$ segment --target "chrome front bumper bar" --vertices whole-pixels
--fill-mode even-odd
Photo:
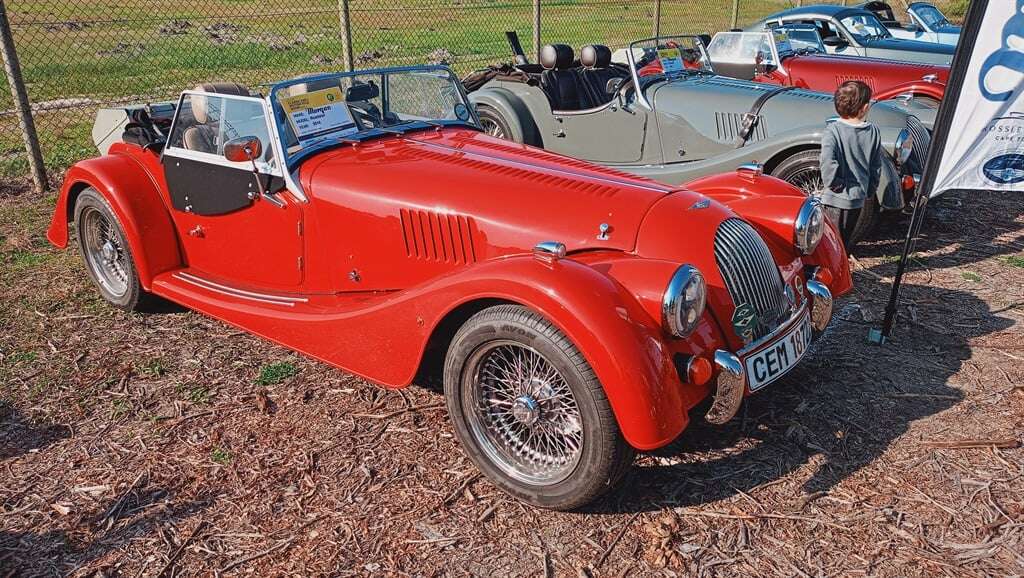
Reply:
[[[735,416],[741,405],[747,389],[747,379],[742,361],[735,353],[723,350],[715,350],[714,363],[717,369],[717,384],[713,403],[704,418],[710,423],[720,425],[727,423]],[[806,286],[811,298],[811,324],[816,336],[821,334],[827,327],[832,318],[833,308],[833,300],[830,290],[822,283],[816,280],[807,280]],[[777,333],[773,333],[764,340],[747,349],[747,351],[758,349],[764,343],[776,338]],[[789,328],[790,321],[780,326],[780,330]]]

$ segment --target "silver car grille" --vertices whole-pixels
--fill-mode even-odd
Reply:
[[[927,129],[916,116],[911,115],[907,117],[907,127],[913,139],[913,147],[911,155],[911,170],[918,174],[923,173],[931,140],[930,134]]]
[[[788,307],[782,277],[767,245],[751,225],[739,219],[727,219],[719,226],[714,243],[715,259],[735,307],[746,304],[752,307],[757,315],[757,322],[753,328],[753,339],[756,340],[770,333],[787,319]]]

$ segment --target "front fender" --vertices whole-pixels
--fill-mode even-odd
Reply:
[[[660,447],[674,439],[687,425],[688,419],[678,377],[660,328],[631,294],[608,276],[569,257],[547,265],[530,256],[517,256],[484,263],[450,279],[445,288],[438,287],[436,295],[454,291],[463,296],[446,310],[451,311],[466,303],[481,299],[497,299],[517,303],[535,310],[554,324],[575,344],[591,366],[601,382],[624,437],[635,448],[645,450]]]
[[[68,228],[74,214],[74,202],[79,192],[88,187],[94,188],[107,200],[123,229],[131,251],[142,287],[149,291],[153,277],[163,272],[182,266],[182,259],[173,223],[152,176],[140,163],[126,153],[115,153],[79,162],[67,171],[47,234],[51,243],[60,248],[67,247],[69,237]]]

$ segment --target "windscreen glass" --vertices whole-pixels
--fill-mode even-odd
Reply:
[[[663,77],[671,79],[680,76],[712,72],[712,66],[703,45],[697,37],[689,36],[674,36],[653,38],[632,43],[629,48],[630,62],[639,77]]]

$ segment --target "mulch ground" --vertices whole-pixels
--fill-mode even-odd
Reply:
[[[173,309],[148,315],[125,314],[105,306],[89,282],[76,251],[56,252],[43,239],[53,201],[7,183],[0,195],[0,575],[145,576],[216,575],[751,576],[1003,576],[1024,574],[1024,222],[1020,194],[955,194],[933,204],[909,274],[896,337],[884,348],[865,343],[868,328],[879,325],[906,219],[891,217],[855,257],[856,292],[838,302],[835,324],[796,371],[748,401],[738,417],[722,428],[705,425],[695,411],[693,425],[669,448],[641,456],[622,488],[581,512],[557,513],[531,508],[508,498],[479,475],[457,446],[437,388],[417,386],[390,392],[195,313]]]

